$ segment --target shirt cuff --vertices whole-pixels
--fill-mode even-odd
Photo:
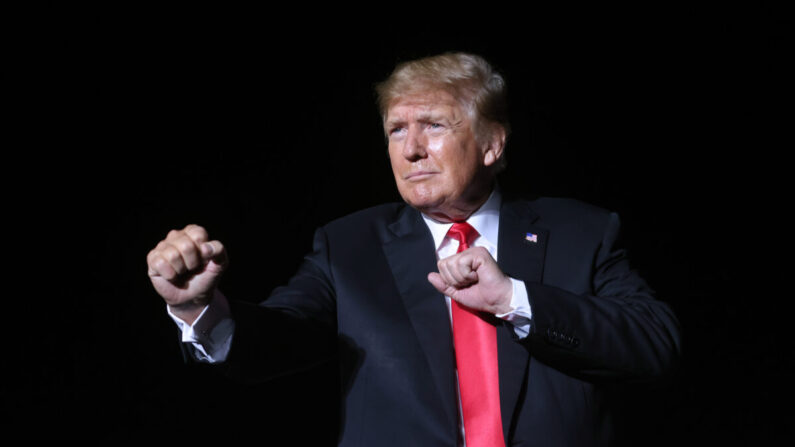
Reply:
[[[182,332],[182,342],[187,344],[194,349],[189,349],[196,360],[208,363],[219,363],[225,361],[230,348],[235,326],[227,300],[221,292],[216,290],[214,297],[191,326],[172,313],[169,306],[167,306],[168,314],[175,322]]]
[[[516,335],[521,339],[525,338],[529,334],[532,315],[532,311],[530,307],[529,300],[526,287],[523,281],[511,278],[513,289],[510,305],[512,310],[506,313],[495,315],[499,318],[509,322],[513,324]]]

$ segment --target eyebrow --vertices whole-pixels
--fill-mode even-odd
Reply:
[[[435,121],[443,119],[449,121],[449,118],[440,113],[436,113],[432,111],[416,113],[416,119],[419,121]],[[406,122],[406,120],[402,118],[389,118],[385,121],[385,125],[389,126],[397,124],[402,124]]]

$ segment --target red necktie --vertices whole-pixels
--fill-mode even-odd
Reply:
[[[496,327],[481,316],[480,312],[475,311],[458,304],[455,300],[451,300],[453,332],[466,443],[466,447],[504,447],[500,407]],[[478,236],[477,231],[467,223],[454,223],[448,232],[448,236],[459,241],[458,253],[469,248],[469,244]]]

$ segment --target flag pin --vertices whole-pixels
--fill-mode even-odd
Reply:
[[[537,243],[538,241],[537,234],[531,233],[526,233],[525,240],[532,243]]]

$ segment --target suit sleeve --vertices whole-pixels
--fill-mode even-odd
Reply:
[[[591,294],[576,294],[558,287],[536,283],[526,283],[532,311],[531,333],[522,341],[534,357],[550,366],[577,377],[595,380],[651,380],[665,377],[675,370],[680,352],[680,331],[678,322],[668,305],[654,298],[654,293],[640,276],[631,269],[625,251],[619,244],[620,223],[617,214],[610,213],[595,254],[591,254],[592,262]]]
[[[328,245],[324,230],[320,229],[315,232],[313,252],[305,257],[298,271],[286,285],[276,288],[269,298],[259,304],[231,301],[230,306],[235,325],[229,356],[223,366],[226,374],[242,382],[257,382],[313,368],[331,359],[335,353],[336,343],[336,298],[328,258]]]

